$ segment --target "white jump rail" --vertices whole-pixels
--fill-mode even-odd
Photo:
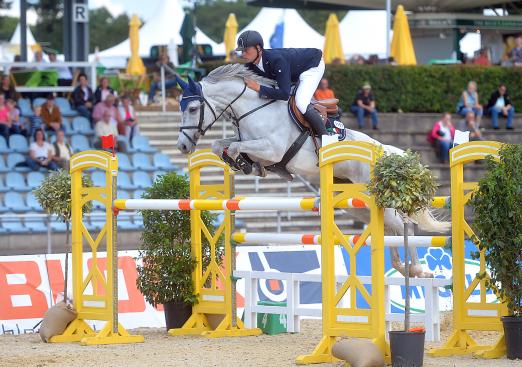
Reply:
[[[322,317],[322,311],[321,306],[315,308],[300,304],[300,282],[310,282],[321,283],[321,274],[286,273],[276,272],[246,271],[234,271],[234,277],[245,279],[245,297],[244,320],[246,327],[253,328],[257,327],[257,313],[264,313],[286,315],[287,332],[300,332],[300,317]],[[409,284],[415,287],[421,287],[425,296],[425,312],[411,314],[411,321],[424,324],[427,341],[440,341],[440,318],[438,289],[452,284],[452,279],[426,278],[411,278]],[[286,306],[278,306],[258,305],[258,288],[259,280],[282,280],[286,289]],[[398,321],[403,321],[404,315],[400,313],[391,313],[390,286],[404,286],[404,278],[396,278],[386,277],[385,282],[385,298],[387,311],[385,316],[387,330],[391,329],[391,322]],[[336,281],[340,287],[346,280],[347,276],[337,276]],[[371,277],[367,276],[360,277],[363,284],[371,284]]]

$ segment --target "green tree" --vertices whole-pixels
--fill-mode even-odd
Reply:
[[[298,12],[301,16],[311,27],[322,35],[324,35],[325,31],[326,22],[329,16],[332,11],[326,10],[313,10],[299,9]],[[339,21],[343,19],[347,12],[345,11],[335,11]]]
[[[19,21],[19,19],[18,18],[6,16],[7,17],[0,17],[0,40],[4,41],[8,41],[10,39],[14,32]]]
[[[89,46],[90,52],[94,52],[95,47],[98,46],[100,50],[104,50],[122,42],[129,37],[129,22],[130,20],[127,14],[123,13],[117,17],[113,17],[111,13],[104,7],[100,8],[91,10],[89,14],[90,39]]]
[[[37,15],[37,20],[36,25],[30,27],[38,43],[56,50],[63,50],[63,0],[41,0],[33,7]],[[32,60],[31,55],[27,59]]]

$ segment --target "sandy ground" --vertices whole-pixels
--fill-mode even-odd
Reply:
[[[300,334],[282,334],[274,336],[263,335],[255,337],[208,339],[197,337],[169,337],[163,329],[144,329],[132,330],[133,334],[142,334],[145,338],[144,344],[98,346],[82,346],[75,344],[44,344],[38,334],[18,335],[0,335],[0,346],[2,353],[0,360],[0,366],[71,367],[120,366],[124,367],[189,366],[225,366],[229,367],[262,366],[295,366],[294,360],[297,355],[310,353],[321,338],[321,320],[303,320]],[[511,361],[506,359],[482,360],[470,356],[434,358],[425,355],[424,367],[522,367],[522,360]],[[476,340],[480,343],[491,343],[497,338],[495,333],[475,333]],[[446,321],[442,326],[443,341],[451,329]],[[344,366],[343,362],[332,364],[323,364],[323,366]],[[427,343],[426,348],[438,345],[438,343]]]

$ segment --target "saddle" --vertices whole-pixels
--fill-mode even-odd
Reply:
[[[322,101],[312,100],[311,103],[313,106],[320,114],[323,118],[325,125],[327,125],[328,119],[330,117],[337,117],[339,114],[338,99],[329,99],[327,100],[320,100]],[[305,129],[312,129],[309,123],[304,116],[299,110],[296,105],[295,100],[295,95],[293,94],[289,100],[289,111],[291,115],[297,123],[301,124]]]

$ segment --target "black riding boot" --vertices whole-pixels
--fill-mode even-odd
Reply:
[[[314,132],[314,133],[318,134],[320,139],[322,139],[322,135],[328,135],[328,133],[326,129],[324,121],[319,112],[310,104],[307,109],[306,114],[305,112],[304,116],[310,124]]]

